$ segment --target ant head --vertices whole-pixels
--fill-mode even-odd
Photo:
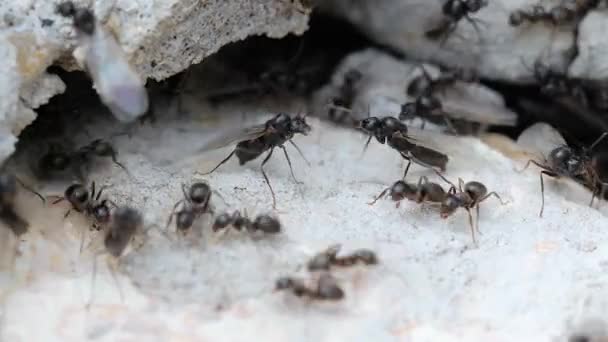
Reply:
[[[94,141],[89,145],[93,148],[93,153],[98,156],[111,156],[115,154],[115,151],[113,147],[109,142],[99,139]]]
[[[279,233],[281,229],[281,225],[279,221],[275,218],[269,215],[259,215],[253,223],[253,227],[256,229],[269,234]]]
[[[213,224],[212,229],[215,233],[217,231],[225,228],[233,222],[232,217],[229,213],[224,213],[217,216]]]
[[[550,16],[552,21],[556,24],[560,24],[570,22],[574,20],[576,16],[575,12],[571,9],[564,6],[556,6],[550,10]]]
[[[318,294],[320,298],[332,300],[341,300],[344,296],[344,292],[338,285],[335,278],[328,273],[324,273],[319,277],[318,282]]]
[[[111,215],[110,209],[108,206],[106,201],[103,201],[101,204],[97,205],[93,208],[93,215],[96,221],[100,223],[107,223],[110,221]]]
[[[39,162],[39,166],[42,171],[62,171],[67,169],[70,163],[70,159],[68,155],[64,153],[60,152],[50,152],[41,157]]]
[[[347,85],[352,87],[356,82],[360,81],[363,77],[363,75],[359,70],[355,69],[349,69],[344,75],[344,83]]]
[[[17,182],[15,176],[11,174],[7,173],[0,173],[0,201],[4,206],[13,202],[17,192]]]
[[[72,1],[64,1],[66,2],[59,3],[56,7],[56,13],[57,13],[65,17],[70,17],[74,15],[76,10],[74,5]]]
[[[209,200],[211,196],[211,190],[210,186],[206,183],[202,182],[194,183],[190,188],[189,193],[189,198],[194,204],[199,205],[205,205]]]
[[[368,249],[360,249],[353,252],[353,256],[357,257],[359,260],[368,265],[373,265],[378,263],[378,260],[376,254],[372,251]]]
[[[461,206],[462,202],[460,198],[454,194],[448,194],[443,202],[440,207],[440,216],[445,219],[451,215]]]
[[[88,35],[93,35],[95,28],[95,17],[92,11],[88,9],[77,9],[73,15],[74,27],[78,30]]]
[[[183,231],[187,230],[193,225],[195,216],[193,211],[189,208],[185,208],[185,209],[179,211],[176,215],[176,225],[177,229]]]
[[[293,287],[294,283],[294,282],[293,278],[287,277],[282,277],[278,279],[275,284],[275,289],[278,290],[282,290],[287,289]]]
[[[368,118],[361,120],[357,122],[357,128],[358,128],[369,134],[372,134],[381,127],[381,121],[379,118],[375,117],[368,117]]]
[[[431,95],[425,95],[421,96],[416,100],[419,107],[424,109],[426,111],[433,111],[441,109],[442,107],[441,101],[436,97]]]
[[[329,270],[331,265],[332,257],[332,256],[325,251],[316,255],[308,262],[307,267],[309,271]]]
[[[465,4],[468,11],[473,13],[478,11],[482,8],[488,5],[488,4],[487,0],[465,0]]]
[[[299,116],[299,115],[292,119],[291,118],[290,128],[292,132],[301,134],[306,135],[311,131],[311,126],[307,124],[305,116]]]
[[[565,146],[560,146],[553,150],[549,155],[549,159],[558,171],[570,175],[576,175],[581,174],[584,168],[584,163],[581,157],[574,152],[571,147]]]
[[[399,119],[401,120],[405,120],[410,119],[416,116],[417,112],[417,107],[415,102],[410,102],[403,104],[401,107],[401,111],[399,115]]]
[[[74,208],[80,210],[84,210],[89,202],[89,193],[85,186],[81,184],[73,184],[67,188],[64,194],[66,199],[71,203]]]
[[[466,192],[473,200],[477,200],[482,198],[482,197],[486,195],[487,191],[487,189],[485,185],[479,182],[475,181],[471,181],[471,182],[466,183],[464,187],[464,192]]]
[[[393,201],[399,201],[415,193],[415,189],[410,185],[405,182],[406,181],[399,180],[392,185],[390,191],[390,196]]]

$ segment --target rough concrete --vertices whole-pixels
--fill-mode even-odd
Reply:
[[[102,0],[91,2],[82,0],[73,2],[78,6],[91,6],[98,17],[117,38],[122,47],[142,78],[163,79],[181,71],[215,52],[222,46],[249,36],[262,34],[278,38],[291,32],[299,34],[306,30],[308,18],[307,11],[291,1],[273,0],[238,1],[211,0],[207,1],[187,0],[156,1]],[[65,87],[60,80],[45,73],[46,68],[56,62],[67,68],[77,68],[70,54],[76,43],[76,36],[69,20],[56,14],[55,7],[59,1],[33,0],[20,1],[0,1],[0,52],[3,62],[0,68],[0,118],[1,126],[5,131],[2,141],[13,142],[16,135],[36,117],[32,109],[46,102],[51,97],[64,91]],[[12,143],[0,146],[0,160],[4,160],[13,150]]]
[[[374,142],[362,157],[364,138],[360,133],[309,118],[313,133],[294,139],[311,163],[310,167],[288,146],[296,175],[304,184],[294,183],[282,154],[275,154],[266,168],[279,200],[276,214],[283,224],[283,233],[277,237],[256,239],[234,232],[221,238],[211,233],[207,219],[198,221],[193,232],[180,240],[171,228],[166,239],[156,231],[163,228],[174,202],[181,198],[180,184],[204,179],[222,194],[227,204],[216,197],[211,200],[219,211],[246,208],[250,215],[272,211],[270,195],[259,170],[260,159],[242,166],[233,160],[208,177],[193,176],[194,170],[208,171],[230,151],[230,147],[203,154],[196,153],[203,137],[235,124],[236,119],[246,126],[264,119],[256,108],[235,106],[218,108],[197,107],[194,115],[177,119],[170,116],[114,141],[132,178],[110,163],[98,167],[91,177],[100,184],[112,184],[105,194],[118,203],[136,206],[143,212],[150,235],[119,262],[117,284],[106,268],[105,256],[100,256],[94,290],[91,294],[91,272],[97,243],[79,253],[80,238],[87,222],[77,213],[62,221],[66,205],[45,206],[26,193],[18,204],[33,224],[31,232],[21,238],[10,285],[2,284],[3,312],[2,340],[107,341],[142,338],[151,341],[181,340],[248,341],[252,336],[269,341],[338,341],[360,339],[379,341],[465,341],[562,340],[573,331],[588,333],[585,323],[594,318],[593,335],[606,330],[596,322],[606,311],[606,262],[605,205],[599,210],[586,206],[591,193],[570,182],[547,181],[545,218],[538,218],[540,199],[537,168],[517,174],[524,162],[513,141],[492,142],[504,155],[475,138],[446,136],[411,129],[417,139],[450,155],[446,176],[454,182],[459,178],[481,181],[503,198],[505,206],[490,198],[481,205],[479,248],[472,244],[465,210],[443,221],[433,206],[404,201],[399,209],[388,199],[369,206],[367,202],[402,175],[403,159],[387,147]],[[346,300],[335,304],[306,301],[273,291],[274,280],[281,275],[309,276],[301,267],[313,254],[333,243],[342,243],[345,251],[366,247],[377,251],[381,264],[376,267],[334,271],[346,293]],[[90,123],[101,137],[122,128],[103,121]],[[407,179],[413,182],[423,175],[440,182],[433,172],[414,166]],[[47,194],[58,193],[63,186],[46,185],[40,190]],[[99,236],[87,231],[87,247],[89,239],[99,242]],[[88,312],[85,306],[92,297],[93,303]],[[78,143],[91,140],[83,134]],[[379,106],[373,116],[385,110]]]
[[[428,40],[423,33],[435,27],[442,18],[441,8],[443,1],[413,0],[381,0],[377,1],[355,0],[331,0],[321,2],[321,6],[328,11],[346,19],[353,23],[372,39],[389,46],[409,56],[428,62],[432,62],[454,67],[464,67],[476,69],[485,78],[524,82],[532,81],[532,66],[537,57],[558,70],[566,70],[574,44],[573,26],[558,28],[542,23],[534,24],[525,24],[519,27],[511,27],[508,22],[510,11],[535,4],[538,0],[506,0],[492,1],[472,17],[478,20],[479,33],[466,19],[460,22],[454,35],[440,47],[440,42]],[[542,1],[545,6],[558,5],[560,1]],[[602,31],[595,31],[594,35],[602,38]]]

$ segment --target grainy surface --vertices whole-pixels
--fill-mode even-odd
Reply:
[[[360,134],[309,118],[312,135],[295,139],[311,163],[310,167],[288,146],[300,185],[294,184],[282,155],[278,152],[266,166],[277,195],[278,215],[284,226],[283,234],[273,238],[251,239],[245,234],[232,233],[220,239],[212,234],[205,220],[198,221],[198,232],[179,240],[171,229],[169,241],[154,229],[141,247],[133,250],[118,265],[119,288],[107,271],[105,257],[100,257],[95,292],[90,296],[92,259],[96,242],[79,254],[79,233],[86,224],[75,214],[62,223],[63,207],[44,208],[32,198],[24,195],[33,230],[21,240],[13,280],[5,279],[2,341],[56,340],[67,341],[97,340],[102,341],[142,339],[153,341],[251,340],[251,336],[270,341],[367,340],[477,340],[510,341],[517,339],[548,341],[568,331],[582,319],[603,313],[606,305],[605,271],[608,255],[601,246],[607,242],[603,214],[587,206],[589,192],[568,184],[547,181],[545,218],[538,219],[540,200],[537,170],[515,173],[524,162],[514,162],[474,138],[454,138],[423,131],[419,138],[449,154],[448,179],[480,180],[510,203],[502,206],[491,198],[481,206],[479,248],[473,248],[464,210],[443,221],[434,208],[404,201],[398,210],[388,199],[371,206],[366,204],[383,189],[401,177],[403,162],[395,152],[374,142],[362,158],[363,138]],[[230,210],[247,208],[250,215],[271,211],[270,195],[259,171],[260,159],[241,167],[233,160],[208,177],[191,176],[195,170],[208,170],[229,152],[229,148],[203,154],[194,153],[208,134],[238,117],[250,118],[258,110],[234,107],[217,109],[197,108],[205,117],[162,118],[157,124],[136,129],[131,138],[124,136],[115,139],[121,157],[134,179],[109,163],[92,176],[98,183],[114,185],[106,193],[118,203],[134,205],[143,211],[147,226],[163,226],[174,202],[181,198],[180,183],[205,178],[227,200]],[[333,243],[342,243],[345,252],[362,247],[378,251],[380,266],[335,272],[346,292],[346,300],[335,304],[307,302],[272,291],[275,279],[280,275],[305,274],[301,267],[313,254]],[[116,129],[98,122],[94,134],[103,136]],[[421,175],[436,176],[415,166],[408,177],[413,182]],[[212,200],[220,211],[226,207],[217,198]],[[84,307],[92,296],[94,302],[88,312]],[[372,115],[382,113],[382,107],[373,107]]]

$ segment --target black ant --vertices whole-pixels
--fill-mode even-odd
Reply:
[[[174,216],[176,217],[176,228],[178,231],[185,232],[191,228],[195,219],[205,214],[209,214],[213,215],[214,211],[210,203],[212,191],[210,186],[205,182],[198,182],[191,185],[188,191],[183,183],[182,185],[182,190],[184,198],[176,203],[169,217],[166,228],[168,228],[171,223]],[[182,208],[178,211],[176,211],[180,204],[184,204]]]
[[[591,206],[594,200],[598,195],[603,196],[604,189],[607,184],[601,181],[593,165],[590,153],[608,134],[608,132],[605,132],[591,144],[588,148],[576,149],[566,145],[557,146],[550,152],[547,160],[541,162],[531,159],[527,162],[521,171],[526,170],[531,163],[543,169],[540,173],[541,197],[541,207],[539,217],[542,217],[544,209],[544,184],[543,175],[555,178],[565,177],[570,178],[584,185],[593,189],[591,201],[589,205]]]
[[[38,175],[47,178],[66,172],[68,169],[75,173],[79,180],[83,181],[86,179],[85,175],[88,171],[94,158],[102,157],[103,158],[111,158],[112,162],[128,173],[128,171],[124,165],[117,160],[117,153],[112,144],[101,139],[96,139],[90,143],[71,152],[63,150],[56,145],[52,145],[47,153],[41,157],[38,163]]]
[[[373,265],[378,264],[378,259],[375,253],[368,249],[359,249],[352,252],[350,254],[338,257],[337,255],[341,248],[341,245],[332,245],[325,250],[317,254],[308,262],[307,267],[309,271],[329,270],[331,266],[336,266],[345,267],[352,266],[356,264]]]
[[[470,181],[465,184],[463,180],[459,178],[458,191],[454,184],[442,177],[447,182],[451,185],[440,207],[440,216],[445,219],[454,213],[459,208],[463,208],[468,212],[469,221],[473,243],[477,244],[475,236],[475,231],[479,232],[478,221],[479,223],[479,205],[491,196],[496,197],[502,205],[506,204],[497,193],[493,191],[488,193],[487,187],[482,183],[475,181]],[[476,223],[474,227],[471,211],[474,207],[476,210]]]
[[[108,187],[106,186],[101,187],[97,193],[96,189],[96,185],[94,181],[90,185],[90,190],[87,190],[85,186],[78,183],[70,185],[65,191],[64,196],[57,199],[51,204],[56,204],[62,201],[66,200],[70,203],[71,207],[65,214],[63,218],[67,218],[73,210],[93,219],[93,227],[98,230],[102,226],[104,226],[109,223],[111,216],[111,206],[116,207],[116,204],[110,200],[106,199],[100,200],[103,192]]]
[[[376,140],[382,144],[386,143],[392,148],[399,152],[402,157],[408,161],[404,176],[407,172],[411,163],[412,162],[428,168],[438,168],[444,172],[449,158],[444,154],[435,150],[411,142],[412,138],[407,135],[407,126],[396,118],[388,116],[386,117],[370,117],[356,122],[356,127],[370,136],[363,147],[365,152],[372,138],[376,137]]]
[[[328,114],[329,119],[334,122],[343,122],[346,117],[350,116],[350,110],[357,94],[357,85],[363,77],[363,74],[359,71],[355,69],[349,69],[344,75],[342,84],[338,90],[338,95],[331,99],[331,103]]]
[[[99,230],[110,223],[112,207],[116,207],[115,203],[107,199],[101,199],[101,195],[107,186],[101,187],[97,193],[95,182],[91,182],[90,191],[82,184],[74,184],[69,186],[64,192],[64,196],[57,199],[51,204],[56,204],[62,201],[67,200],[72,207],[65,213],[64,218],[68,217],[72,210],[81,213],[92,221],[92,229]],[[82,230],[80,250],[82,251],[84,245],[85,233]]]
[[[585,107],[588,107],[589,100],[584,87],[581,83],[571,79],[564,73],[553,70],[549,67],[543,64],[540,60],[536,60],[532,69],[534,77],[540,85],[540,92],[544,95],[551,97],[562,97],[571,96],[578,102]]]
[[[248,162],[257,158],[266,151],[269,151],[261,165],[261,171],[266,183],[270,189],[273,201],[273,208],[276,208],[276,199],[274,191],[264,169],[264,165],[268,162],[273,153],[274,149],[278,147],[282,149],[289,166],[291,174],[295,181],[298,182],[294,174],[291,162],[284,144],[289,141],[306,161],[300,149],[292,140],[295,134],[301,134],[306,135],[311,131],[311,127],[307,124],[305,116],[297,116],[293,118],[286,114],[281,113],[269,120],[264,124],[246,130],[247,135],[236,137],[243,140],[239,141],[234,150],[212,170],[202,175],[207,175],[212,173],[225,163],[234,155],[239,159],[239,164],[243,165]]]
[[[469,15],[477,12],[488,4],[487,0],[447,0],[442,7],[442,12],[444,16],[444,20],[436,27],[426,32],[425,36],[430,39],[435,40],[442,38],[441,44],[443,44],[456,29],[459,22],[463,19],[467,20],[473,27],[480,36],[481,34],[477,22],[481,22],[478,20],[473,18]]]
[[[540,5],[535,5],[530,9],[519,9],[512,12],[509,16],[509,24],[515,27],[519,26],[526,22],[534,23],[543,21],[544,22],[548,22],[555,26],[570,24],[577,18],[577,13],[574,9],[563,6],[558,6],[554,7],[549,10]]]
[[[328,273],[323,273],[318,278],[316,282],[316,286],[312,287],[310,286],[302,279],[290,277],[284,277],[280,278],[276,281],[275,288],[276,291],[285,290],[290,290],[296,297],[307,297],[316,300],[340,300],[344,298],[344,292],[337,282],[335,278]]]
[[[6,172],[0,172],[0,221],[7,225],[10,230],[17,236],[21,235],[27,232],[29,225],[29,223],[18,215],[14,207],[17,195],[17,185],[19,184],[25,189],[31,192],[40,198],[44,204],[45,200],[44,197],[32,189],[20,180],[14,174]]]
[[[136,209],[127,206],[117,208],[112,215],[110,225],[105,231],[104,242],[105,251],[113,258],[118,259],[122,256],[127,247],[138,231],[141,231],[143,227],[143,219],[141,214]],[[91,293],[94,293],[94,287],[97,270],[97,258],[100,254],[97,254],[94,259],[92,278],[92,282]],[[120,291],[120,286],[113,269],[112,265],[109,265],[110,271]],[[92,300],[86,306],[90,307]],[[120,293],[122,299],[122,290]]]
[[[427,177],[423,176],[419,180],[417,184],[411,184],[401,180],[395,182],[392,186],[385,189],[368,204],[373,205],[380,199],[384,197],[388,194],[392,201],[396,202],[395,206],[398,208],[403,199],[407,199],[419,203],[442,203],[446,196],[446,192],[439,184],[428,181]]]
[[[212,226],[212,230],[215,232],[225,229],[230,226],[239,231],[246,230],[252,233],[258,231],[268,234],[278,234],[281,230],[281,225],[277,218],[267,215],[259,215],[253,221],[248,218],[246,214],[244,215],[237,211],[232,214],[224,213],[217,216]]]
[[[408,95],[416,98],[425,95],[434,94],[436,91],[444,89],[458,81],[469,83],[472,83],[478,81],[478,75],[471,69],[459,68],[446,70],[441,72],[438,77],[432,78],[429,73],[423,65],[420,65],[420,69],[422,70],[422,74],[412,79],[408,85],[407,90],[406,89]]]

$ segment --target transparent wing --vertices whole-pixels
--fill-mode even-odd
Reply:
[[[511,111],[505,107],[503,99],[496,93],[478,85],[470,84],[460,86],[456,86],[446,90],[443,96],[439,95],[445,114],[452,118],[485,124],[507,126],[515,126],[517,122],[517,114]]]
[[[202,152],[217,149],[241,141],[254,139],[260,137],[266,132],[266,128],[265,123],[253,126],[246,127],[228,128],[210,135],[205,141],[202,146],[197,152]]]
[[[539,122],[525,129],[520,135],[517,140],[517,144],[526,152],[530,154],[538,160],[543,161],[547,158],[552,150],[559,146],[566,145],[566,142],[562,135],[554,128],[550,125],[543,122]]]
[[[81,40],[85,65],[94,82],[101,99],[110,109],[116,118],[125,122],[131,122],[148,111],[149,101],[147,91],[142,80],[135,70],[129,63],[123,51],[113,35],[103,29],[102,25],[98,24],[94,34],[90,36],[83,36]]]

